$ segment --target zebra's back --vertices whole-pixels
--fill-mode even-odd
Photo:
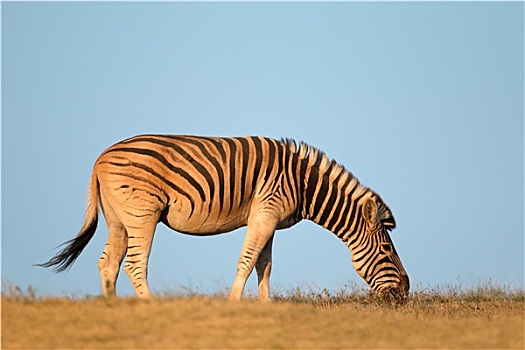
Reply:
[[[280,141],[262,137],[236,137],[228,138],[156,135],[141,135],[121,141],[107,149],[98,159],[95,168],[103,196],[108,202],[116,202],[113,207],[119,206],[120,215],[129,215],[139,221],[158,215],[160,220],[176,231],[195,234],[214,234],[228,231],[246,225],[252,210],[276,210],[281,227],[287,227],[294,223],[298,206],[296,170],[287,165],[295,155]],[[275,201],[281,202],[277,207]]]

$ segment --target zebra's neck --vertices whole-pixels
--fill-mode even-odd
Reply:
[[[335,234],[346,243],[351,233],[355,231],[360,222],[361,215],[359,211],[358,204],[359,200],[369,192],[367,188],[361,185],[357,179],[350,173],[336,163],[332,163],[329,167],[325,168],[315,166],[311,166],[305,178],[303,208],[302,207],[303,218],[310,220],[322,226]]]
[[[359,204],[360,200],[367,195],[373,196],[379,203],[380,217],[391,223],[390,228],[395,227],[395,223],[389,209],[382,202],[378,195],[368,188],[364,186],[349,172],[341,165],[330,159],[321,151],[304,143],[297,144],[294,140],[287,139],[283,141],[291,152],[295,154],[300,163],[297,168],[297,181],[300,185],[298,189],[300,193],[301,202],[299,207],[300,213],[300,219],[308,219],[320,225],[334,233],[348,246],[351,242],[353,233],[361,231],[363,222]]]

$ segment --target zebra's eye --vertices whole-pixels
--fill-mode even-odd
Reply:
[[[392,250],[392,245],[389,243],[383,243],[381,244],[382,250],[386,253],[390,253]]]

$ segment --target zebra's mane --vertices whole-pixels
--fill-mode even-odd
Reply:
[[[309,166],[316,167],[325,174],[328,174],[331,182],[335,181],[339,177],[338,183],[345,183],[348,181],[356,181],[358,194],[365,192],[369,192],[376,202],[378,206],[378,218],[389,231],[395,228],[396,225],[395,220],[391,211],[378,194],[369,188],[361,184],[355,176],[342,165],[331,159],[321,150],[302,141],[298,143],[295,140],[287,138],[282,138],[281,140],[291,152],[297,154],[299,159],[305,160]]]

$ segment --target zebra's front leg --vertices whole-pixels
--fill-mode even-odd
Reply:
[[[140,298],[151,298],[151,292],[147,281],[148,269],[148,263],[156,224],[152,228],[146,229],[128,229],[128,244],[126,261],[124,265],[124,268],[131,281],[137,296]]]
[[[256,269],[258,277],[258,301],[270,301],[270,297],[269,280],[271,271],[272,259],[272,247],[274,235],[272,235],[261,252],[257,261],[256,265]]]
[[[276,224],[276,220],[274,217],[263,215],[259,215],[248,220],[248,226],[246,236],[243,245],[238,263],[237,271],[229,297],[230,300],[241,300],[246,282],[260,256],[261,253],[275,232]]]

